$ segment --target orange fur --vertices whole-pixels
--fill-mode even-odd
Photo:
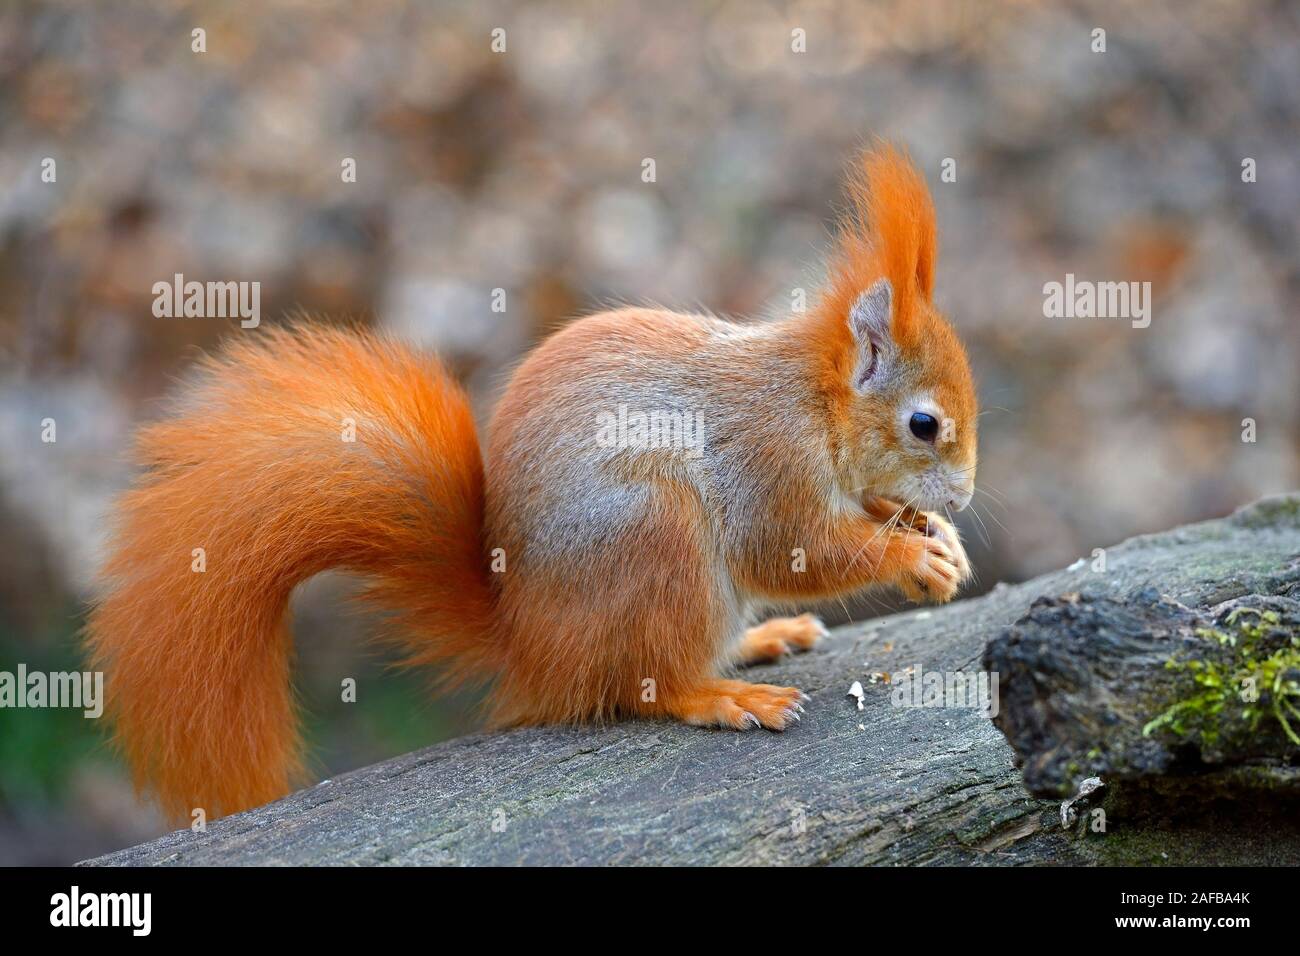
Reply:
[[[491,671],[498,650],[490,640],[492,600],[481,543],[482,469],[473,419],[465,399],[437,362],[369,336],[314,328],[308,335],[271,331],[256,346],[240,341],[203,365],[198,386],[184,396],[173,415],[141,430],[135,452],[145,474],[119,505],[106,595],[90,616],[88,636],[94,667],[107,672],[108,709],[139,785],[155,788],[168,815],[183,820],[200,806],[210,818],[278,798],[303,775],[288,678],[290,645],[284,619],[292,587],[327,568],[344,568],[371,576],[370,599],[403,617],[412,661],[451,660],[459,677]],[[344,442],[345,418],[356,422],[356,441]],[[206,553],[206,571],[191,570],[198,547]]]
[[[903,358],[936,393],[959,427],[956,441],[947,451],[953,459],[975,461],[977,411],[975,391],[964,346],[932,302],[937,252],[937,228],[933,204],[923,178],[903,151],[883,144],[863,154],[848,182],[850,205],[843,218],[830,265],[830,280],[809,323],[807,344],[814,361],[816,379],[826,399],[831,442],[847,457],[862,459],[864,435],[874,438],[882,450],[899,451],[898,444],[881,428],[889,410],[877,402],[858,400],[849,387],[856,349],[845,319],[855,299],[881,277],[890,280],[894,297],[893,335]]]
[[[934,213],[922,178],[900,153],[884,148],[867,155],[850,185],[851,206],[832,262],[830,284],[812,315],[750,331],[706,317],[633,309],[587,317],[547,340],[518,369],[494,417],[485,470],[465,397],[437,361],[375,336],[317,329],[263,333],[259,344],[236,343],[205,364],[171,416],[142,430],[136,452],[145,474],[121,502],[104,597],[91,614],[88,639],[95,667],[107,672],[108,707],[138,784],[156,791],[169,815],[184,820],[195,806],[216,817],[278,797],[303,775],[290,691],[286,606],[293,587],[322,570],[339,567],[366,576],[369,601],[393,613],[410,663],[446,662],[450,680],[491,680],[491,717],[495,725],[594,721],[636,714],[725,727],[782,729],[799,718],[799,690],[720,678],[719,667],[729,659],[759,661],[814,644],[819,630],[808,617],[774,622],[741,635],[752,602],[831,597],[885,582],[916,598],[949,599],[969,571],[955,529],[941,519],[888,501],[915,470],[944,464],[973,480],[975,400],[964,351],[932,301],[936,247]],[[919,448],[902,430],[898,392],[855,388],[853,368],[861,353],[847,319],[855,301],[882,276],[892,283],[895,380],[934,395],[960,429],[952,446]],[[604,451],[591,441],[593,409],[634,400],[704,406],[723,428],[709,458],[690,462],[670,450]],[[206,571],[190,568],[195,548],[206,550]],[[501,575],[489,571],[489,553],[505,557]],[[792,546],[806,554],[807,568],[792,567]],[[355,420],[356,442],[343,441],[347,420]]]

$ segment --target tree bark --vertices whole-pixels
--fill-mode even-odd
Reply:
[[[814,651],[747,672],[751,679],[799,686],[812,697],[802,722],[786,733],[710,731],[665,723],[628,722],[600,728],[537,728],[469,736],[339,776],[264,807],[89,861],[101,865],[299,864],[945,864],[1300,863],[1300,827],[1290,741],[1270,723],[1189,752],[1199,727],[1141,731],[1189,691],[1187,674],[1165,666],[1172,650],[1221,654],[1196,629],[1221,625],[1226,601],[1291,610],[1300,594],[1300,494],[1264,499],[1227,518],[1133,539],[1106,551],[1104,572],[1090,561],[945,607],[914,610],[841,628]],[[981,665],[1000,672],[997,726],[977,707],[896,706],[904,688],[925,686],[916,674],[974,672]],[[1101,776],[1104,786],[1072,805],[1071,826],[1063,826],[1061,804],[1087,776]],[[1274,643],[1296,620],[1280,615]],[[862,707],[847,693],[855,680],[862,683]]]

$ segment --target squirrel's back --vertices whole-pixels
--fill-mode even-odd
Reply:
[[[811,390],[811,374],[794,323],[740,324],[709,316],[640,308],[627,308],[588,316],[567,326],[534,350],[514,374],[492,421],[487,449],[488,537],[519,556],[543,548],[553,555],[567,549],[580,562],[590,539],[602,537],[636,515],[635,502],[655,480],[675,478],[702,495],[709,510],[725,506],[734,518],[744,513],[749,500],[781,481],[786,469],[829,483],[832,479]]]

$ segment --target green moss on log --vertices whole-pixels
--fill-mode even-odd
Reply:
[[[1166,663],[1166,669],[1189,675],[1196,692],[1172,704],[1143,727],[1143,736],[1167,732],[1181,738],[1191,736],[1198,737],[1203,748],[1218,749],[1232,734],[1259,733],[1263,721],[1276,721],[1289,740],[1300,747],[1300,649],[1300,629],[1284,626],[1279,612],[1241,605],[1228,614],[1223,627],[1197,628],[1197,635],[1234,651],[1226,661],[1209,657],[1177,656]]]

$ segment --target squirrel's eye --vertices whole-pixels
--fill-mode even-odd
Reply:
[[[933,443],[937,436],[939,428],[938,422],[933,416],[918,412],[911,416],[909,426],[912,433],[921,440]]]

